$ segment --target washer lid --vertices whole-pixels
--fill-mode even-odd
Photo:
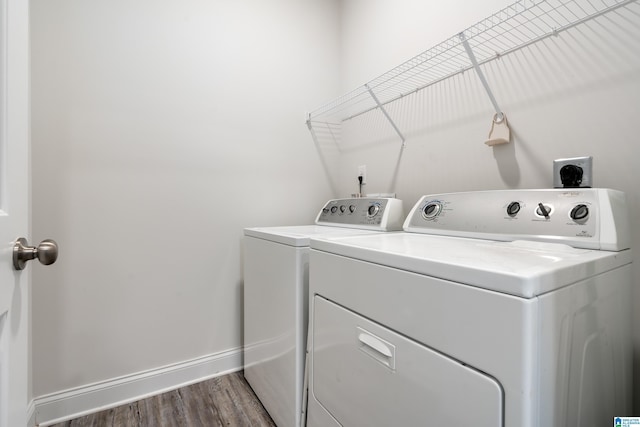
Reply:
[[[310,238],[315,237],[325,237],[350,236],[366,234],[377,234],[378,232],[367,230],[315,225],[305,225],[301,226],[290,226],[270,227],[248,228],[244,229],[244,236],[259,238],[291,246],[302,247],[309,247]]]
[[[358,236],[339,238],[312,238],[310,244],[313,249],[391,267],[528,298],[543,294],[631,262],[631,250],[616,252],[578,249],[562,244],[527,241],[499,242],[487,240],[406,233],[389,233],[366,236]]]

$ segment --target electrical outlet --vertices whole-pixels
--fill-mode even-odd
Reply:
[[[365,183],[366,185],[367,177],[366,165],[362,165],[358,166],[358,177],[362,176],[362,182],[363,186]]]
[[[592,163],[593,159],[590,155],[589,157],[579,157],[554,160],[553,171],[554,188],[590,188],[593,186],[592,175]]]

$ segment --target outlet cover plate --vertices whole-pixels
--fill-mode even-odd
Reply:
[[[359,166],[358,167],[358,176],[362,176],[363,177],[362,182],[363,185],[365,185],[367,181],[367,174],[366,165],[361,165]]]
[[[593,157],[589,156],[559,159],[554,160],[553,165],[553,182],[554,188],[565,188],[561,178],[561,169],[566,166],[575,166],[582,169],[582,181],[576,188],[592,188],[593,184],[592,169]]]

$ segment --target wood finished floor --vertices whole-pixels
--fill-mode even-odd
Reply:
[[[54,425],[53,427],[171,427],[256,426],[276,426],[244,378],[242,372],[236,372],[135,402]]]

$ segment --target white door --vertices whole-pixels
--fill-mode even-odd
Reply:
[[[0,0],[0,427],[26,427],[29,396],[29,373],[30,361],[28,347],[30,315],[29,267],[21,271],[14,270],[12,260],[13,245],[17,237],[29,237],[29,127],[28,0]]]

